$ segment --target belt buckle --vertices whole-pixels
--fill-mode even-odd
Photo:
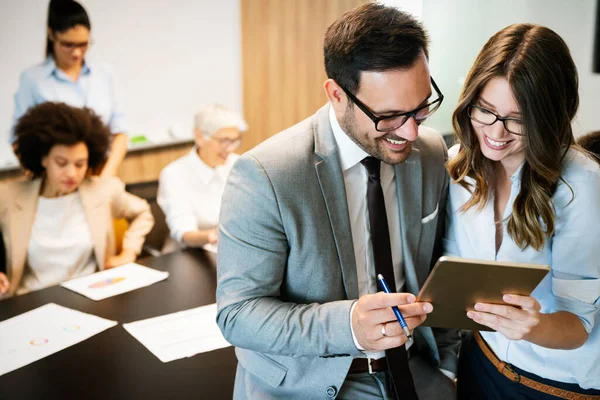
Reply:
[[[512,381],[516,383],[520,382],[520,375],[511,368],[508,363],[504,363],[503,367],[502,368],[501,373]]]
[[[371,376],[374,373],[372,368],[371,361],[374,359],[372,359],[368,357],[367,356],[368,372]]]

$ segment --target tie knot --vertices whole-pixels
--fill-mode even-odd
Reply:
[[[364,158],[361,162],[365,167],[367,171],[369,179],[372,180],[378,181],[380,178],[380,160],[374,157],[370,156]]]

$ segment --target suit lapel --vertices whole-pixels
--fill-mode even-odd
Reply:
[[[11,250],[12,258],[11,269],[9,279],[13,282],[20,282],[24,272],[28,245],[37,209],[37,205],[42,180],[39,178],[32,181],[23,182],[20,186],[20,191],[17,193],[15,203],[15,212],[10,214],[10,224],[9,230],[11,233]],[[16,292],[16,285],[11,292]]]
[[[418,264],[418,253],[421,230],[422,200],[422,170],[421,155],[419,149],[413,148],[410,156],[405,162],[395,166],[395,177],[397,188],[397,197],[398,201],[403,254],[403,263],[407,285],[407,290],[415,294],[418,293],[420,287],[419,282],[423,282],[428,271],[423,271],[416,267]]]
[[[315,138],[315,152],[316,156],[315,167],[316,173],[326,206],[342,271],[345,291],[348,299],[358,299],[358,284],[351,229],[343,175],[341,167],[337,145],[329,121],[329,104],[319,110],[316,115]]]
[[[106,237],[106,233],[109,227],[105,225],[108,223],[102,210],[104,195],[98,191],[98,185],[94,185],[93,181],[87,179],[82,182],[79,188],[82,204],[89,227],[94,245],[94,252],[96,260],[98,264],[98,270],[104,269],[104,264],[107,250],[106,247],[107,242]]]

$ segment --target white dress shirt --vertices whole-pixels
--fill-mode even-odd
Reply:
[[[212,168],[205,164],[198,155],[196,146],[190,153],[166,166],[160,174],[157,201],[165,215],[172,238],[182,245],[182,238],[185,232],[214,228],[218,225],[221,200],[227,176],[233,164],[239,156],[235,154],[230,154],[224,165]]]
[[[371,238],[369,216],[367,202],[367,172],[361,161],[369,155],[356,144],[341,128],[336,118],[333,108],[330,106],[330,123],[339,151],[345,186],[357,273],[359,296],[376,293],[379,291],[377,284]],[[397,196],[395,180],[395,172],[392,166],[382,162],[380,172],[380,179],[385,201],[396,287],[399,291],[405,285],[405,277],[402,263],[401,242]],[[376,359],[385,357],[385,352],[365,352],[367,357]],[[355,338],[355,344],[360,348]]]
[[[511,214],[514,202],[521,189],[521,166],[511,177],[511,192],[503,217],[503,241],[497,253],[495,246],[494,208],[492,198],[481,211],[474,207],[463,213],[459,210],[471,196],[470,192],[457,184],[450,184],[447,219],[448,225],[444,245],[444,254],[474,259],[506,261],[550,265],[551,271],[531,294],[541,304],[541,313],[568,311],[578,316],[589,335],[585,345],[573,350],[560,350],[545,348],[524,340],[514,341],[497,332],[480,332],[499,359],[539,376],[556,381],[577,384],[585,389],[591,388],[600,389],[600,327],[598,323],[600,316],[600,248],[597,235],[600,224],[600,168],[596,162],[588,158],[578,151],[570,150],[563,161],[562,179],[551,199],[554,210],[555,230],[551,238],[547,238],[539,251],[531,247],[522,250],[507,233],[507,219]],[[457,153],[459,147],[455,146],[449,152],[451,157]]]
[[[22,294],[57,284],[70,279],[91,274],[96,271],[96,263],[93,252],[93,243],[89,226],[85,214],[79,193],[77,191],[68,195],[52,198],[39,197],[35,216],[27,251],[27,267],[17,293]]]

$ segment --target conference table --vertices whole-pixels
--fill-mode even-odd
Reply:
[[[216,261],[214,255],[201,250],[187,249],[156,257],[137,260],[141,264],[159,270],[168,271],[170,275],[165,281],[100,301],[94,301],[64,288],[57,286],[0,301],[0,322],[48,303],[53,303],[115,321],[119,324],[84,341],[19,369],[0,376],[0,399],[226,399],[231,399],[237,363],[233,347],[226,348],[167,363],[163,363],[123,328],[122,324],[193,308],[215,302],[216,277]]]

